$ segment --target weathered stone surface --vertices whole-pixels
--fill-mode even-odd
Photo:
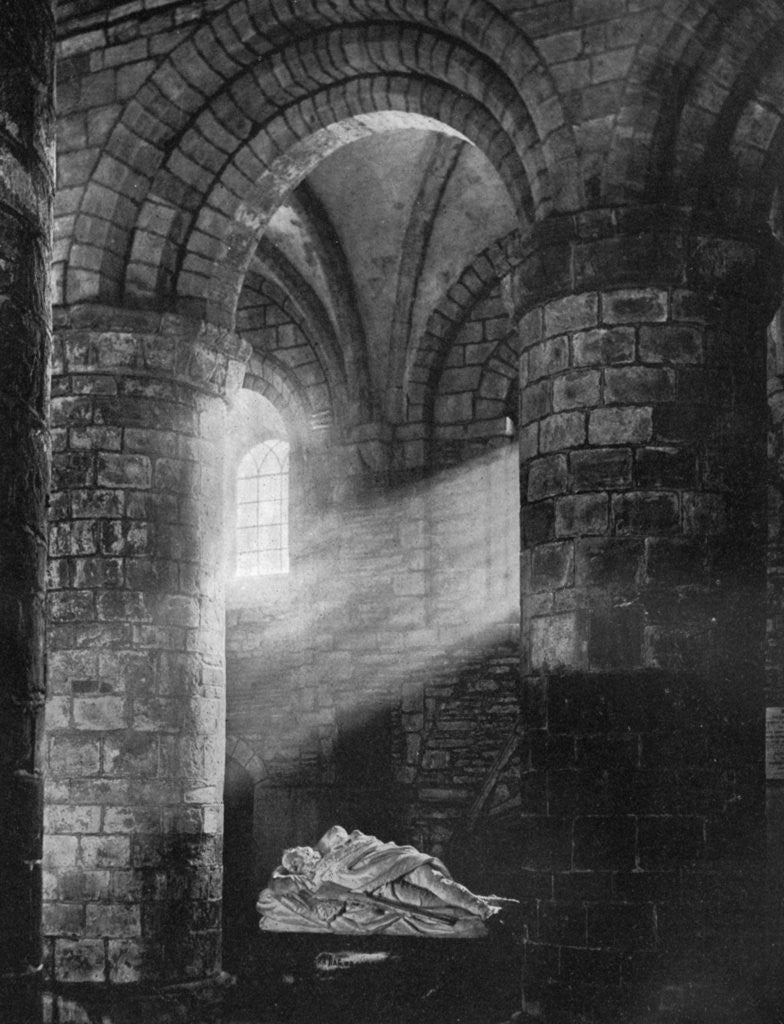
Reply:
[[[112,374],[121,401],[107,406],[104,387],[73,400],[74,376],[62,375],[55,404],[59,421],[70,428],[63,449],[64,468],[55,483],[79,518],[56,524],[50,550],[72,569],[56,577],[48,598],[51,623],[79,623],[92,654],[64,642],[55,663],[65,704],[50,723],[49,766],[54,775],[68,778],[71,791],[92,792],[99,804],[88,809],[90,829],[54,801],[57,845],[49,855],[60,868],[99,870],[109,879],[97,894],[86,890],[72,904],[84,923],[85,961],[78,969],[87,981],[96,971],[92,936],[110,951],[102,969],[118,981],[140,978],[142,961],[167,943],[158,923],[170,892],[157,892],[150,914],[145,891],[122,884],[137,858],[131,838],[151,833],[172,844],[221,834],[223,816],[213,808],[223,773],[223,723],[221,718],[223,622],[218,612],[221,581],[219,530],[223,487],[218,463],[224,418],[215,367],[244,350],[219,334],[203,339],[197,359],[182,353],[187,337],[180,321],[141,317],[141,324],[163,330],[158,347],[128,324],[125,331],[93,331],[85,324],[61,334],[67,369]],[[207,941],[194,952],[198,960],[188,968],[182,949],[158,964],[157,975],[166,979],[215,968],[202,959],[217,942]],[[191,886],[212,870],[212,861],[186,856],[178,867],[184,885]],[[203,903],[184,903],[181,927],[219,931],[217,921],[206,922]],[[171,379],[146,377],[152,371],[175,373],[208,393],[176,389]],[[78,943],[55,959],[54,970],[77,974],[70,961],[79,955]],[[47,919],[57,947],[66,921],[53,910]],[[70,320],[87,319],[88,311],[75,311]],[[101,320],[111,314],[98,310],[88,315]],[[186,796],[191,803],[187,813],[180,805]]]

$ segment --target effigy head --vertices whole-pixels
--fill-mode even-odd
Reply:
[[[285,870],[291,874],[308,875],[312,874],[321,856],[318,851],[308,846],[300,846],[284,850],[281,862]]]
[[[334,825],[317,841],[316,849],[321,856],[326,856],[329,851],[345,842],[349,837],[346,829],[339,825]]]

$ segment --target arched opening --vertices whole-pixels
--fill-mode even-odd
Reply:
[[[498,283],[510,264],[503,244],[496,264],[484,255],[517,228],[517,209],[492,162],[462,135],[433,120],[394,110],[346,123],[341,146],[335,131],[319,162],[306,158],[307,177],[287,193],[269,218],[240,292],[237,326],[259,361],[231,418],[232,457],[269,438],[295,437],[291,467],[291,572],[286,581],[246,577],[229,580],[227,627],[227,730],[256,755],[264,776],[255,791],[254,829],[257,872],[270,874],[284,846],[310,843],[336,822],[444,855],[512,733],[516,719],[515,636],[519,591],[517,568],[517,465],[508,413],[517,354],[508,346],[509,322]],[[516,755],[512,751],[492,781],[493,798],[480,807],[472,842],[483,836],[482,818],[515,796]],[[443,305],[454,319],[453,329],[428,365],[429,330]],[[435,435],[440,446],[429,467],[420,443]]]

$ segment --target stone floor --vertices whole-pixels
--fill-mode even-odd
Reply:
[[[506,1024],[519,1006],[519,952],[507,938],[486,940],[392,939],[374,936],[350,940],[332,936],[300,935],[277,936],[259,935],[235,956],[231,971],[209,984],[155,992],[127,989],[110,991],[97,986],[69,987],[47,997],[43,1024],[312,1024]]]

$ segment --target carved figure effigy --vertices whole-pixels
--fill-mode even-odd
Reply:
[[[428,937],[477,938],[487,935],[487,923],[507,901],[500,898],[478,896],[453,879],[442,861],[411,846],[385,842],[356,830],[349,833],[340,826],[332,826],[313,847],[304,846],[285,849],[281,862],[257,900],[261,929],[267,931],[402,935]]]

